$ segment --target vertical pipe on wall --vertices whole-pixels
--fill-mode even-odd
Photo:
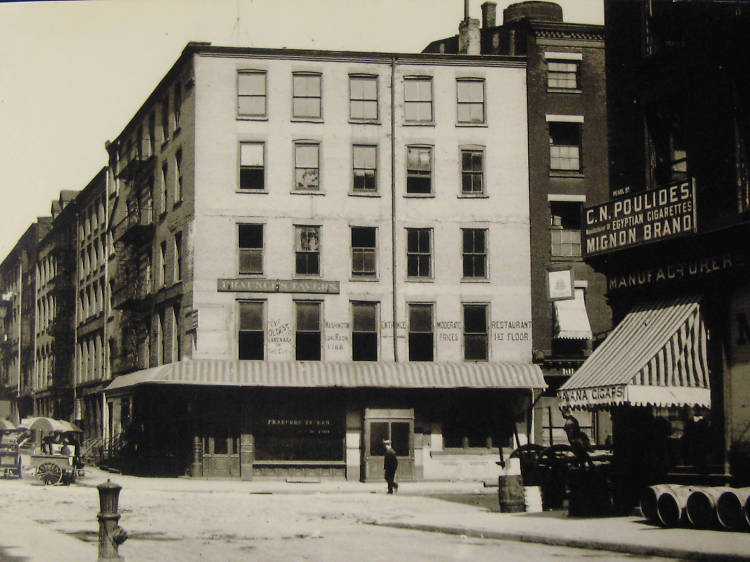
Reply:
[[[396,219],[396,200],[395,177],[395,150],[396,146],[395,137],[395,81],[396,59],[394,56],[391,60],[391,69],[390,84],[391,88],[390,106],[391,148],[391,168],[390,172],[391,180],[391,245],[392,267],[392,329],[393,351],[393,360],[398,362],[397,323],[397,285],[396,232],[397,228]]]

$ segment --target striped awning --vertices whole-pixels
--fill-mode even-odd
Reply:
[[[698,297],[685,296],[638,305],[628,314],[567,382],[562,385],[557,394],[561,407],[588,409],[626,404],[638,406],[698,406],[710,407],[710,389],[706,345],[706,330],[701,315]]]
[[[580,289],[576,289],[574,299],[554,301],[555,317],[555,338],[560,339],[587,340],[592,339],[592,332],[585,304],[584,291]]]
[[[176,362],[120,376],[114,379],[107,388],[108,392],[144,384],[249,387],[282,387],[305,388],[315,387],[346,388],[425,388],[542,389],[547,387],[540,369],[537,365],[517,362],[460,363],[426,362],[325,362],[225,360],[217,359],[195,359]]]

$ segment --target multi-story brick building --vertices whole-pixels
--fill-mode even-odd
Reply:
[[[35,273],[34,355],[35,361],[33,371],[32,391],[34,400],[33,414],[69,420],[73,414],[74,394],[72,377],[74,348],[75,282],[75,207],[72,203],[78,191],[61,191],[59,198],[51,203],[49,230],[39,241],[37,259],[34,265]]]
[[[549,389],[538,401],[535,410],[535,442],[542,444],[568,443],[555,391],[579,367],[611,325],[610,312],[605,299],[605,278],[583,262],[581,247],[581,214],[584,206],[602,202],[608,198],[607,115],[603,26],[565,22],[562,7],[553,2],[530,1],[510,5],[504,10],[502,25],[496,25],[496,2],[482,3],[482,21],[470,18],[468,12],[460,24],[459,35],[431,42],[424,52],[487,55],[509,54],[526,57],[526,75],[528,130],[529,199],[532,309],[532,345],[534,361],[542,367]],[[578,420],[592,438],[602,442],[612,429],[608,417],[581,412]],[[568,298],[554,301],[550,299],[550,287],[562,281]],[[488,92],[488,103],[503,103],[497,92]]]
[[[32,223],[0,265],[0,291],[2,295],[2,307],[4,316],[2,322],[2,371],[0,375],[2,382],[3,398],[10,402],[11,417],[18,421],[22,418],[33,414],[33,377],[35,365],[34,338],[36,303],[36,267],[39,241],[50,229],[50,217],[41,217]]]
[[[74,389],[76,420],[80,422],[86,439],[99,438],[103,433],[104,407],[102,391],[110,379],[110,374],[106,330],[108,314],[107,289],[109,254],[107,200],[107,168],[102,168],[76,197],[76,244],[74,250],[77,262],[75,270],[76,279],[75,308],[75,342]]]
[[[586,262],[607,275],[607,288],[617,327],[560,392],[561,398],[574,408],[608,408],[614,412],[615,451],[625,483],[644,484],[660,474],[650,468],[657,457],[665,468],[726,474],[729,449],[747,447],[750,440],[747,373],[750,348],[747,236],[750,211],[749,151],[750,123],[748,64],[744,52],[750,13],[745,2],[674,2],[655,0],[624,2],[605,0],[612,201],[585,211]],[[663,440],[654,451],[644,454],[644,437],[661,433]],[[625,504],[634,490],[622,484]],[[657,432],[657,424],[670,430]]]
[[[406,478],[489,477],[497,473],[498,448],[526,441],[533,393],[544,386],[540,369],[532,363],[525,60],[516,56],[420,55],[234,48],[191,43],[118,137],[109,144],[111,183],[109,202],[114,248],[110,277],[113,318],[109,346],[115,378],[106,391],[111,436],[123,431],[130,460],[176,472],[249,478],[285,474],[312,474],[359,479],[382,478],[382,438],[392,438]]]

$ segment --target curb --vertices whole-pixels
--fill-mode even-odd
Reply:
[[[370,521],[365,523],[377,526],[431,532],[487,539],[504,540],[586,549],[600,550],[644,556],[654,556],[687,560],[693,560],[714,561],[718,559],[729,561],[750,561],[750,556],[713,552],[698,552],[677,548],[650,546],[638,544],[631,544],[585,539],[504,531],[506,532],[415,523],[398,523]]]

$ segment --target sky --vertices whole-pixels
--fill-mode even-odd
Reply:
[[[464,0],[96,0],[8,2],[0,0],[0,262],[36,217],[49,215],[51,202],[64,189],[82,190],[106,163],[105,141],[117,136],[190,41],[210,41],[212,45],[364,51],[420,52],[430,41],[456,34],[464,9]],[[555,0],[562,6],[565,22],[603,24],[602,0]],[[481,18],[481,0],[470,0],[470,17]],[[502,19],[502,10],[513,1],[497,0],[498,24]]]

